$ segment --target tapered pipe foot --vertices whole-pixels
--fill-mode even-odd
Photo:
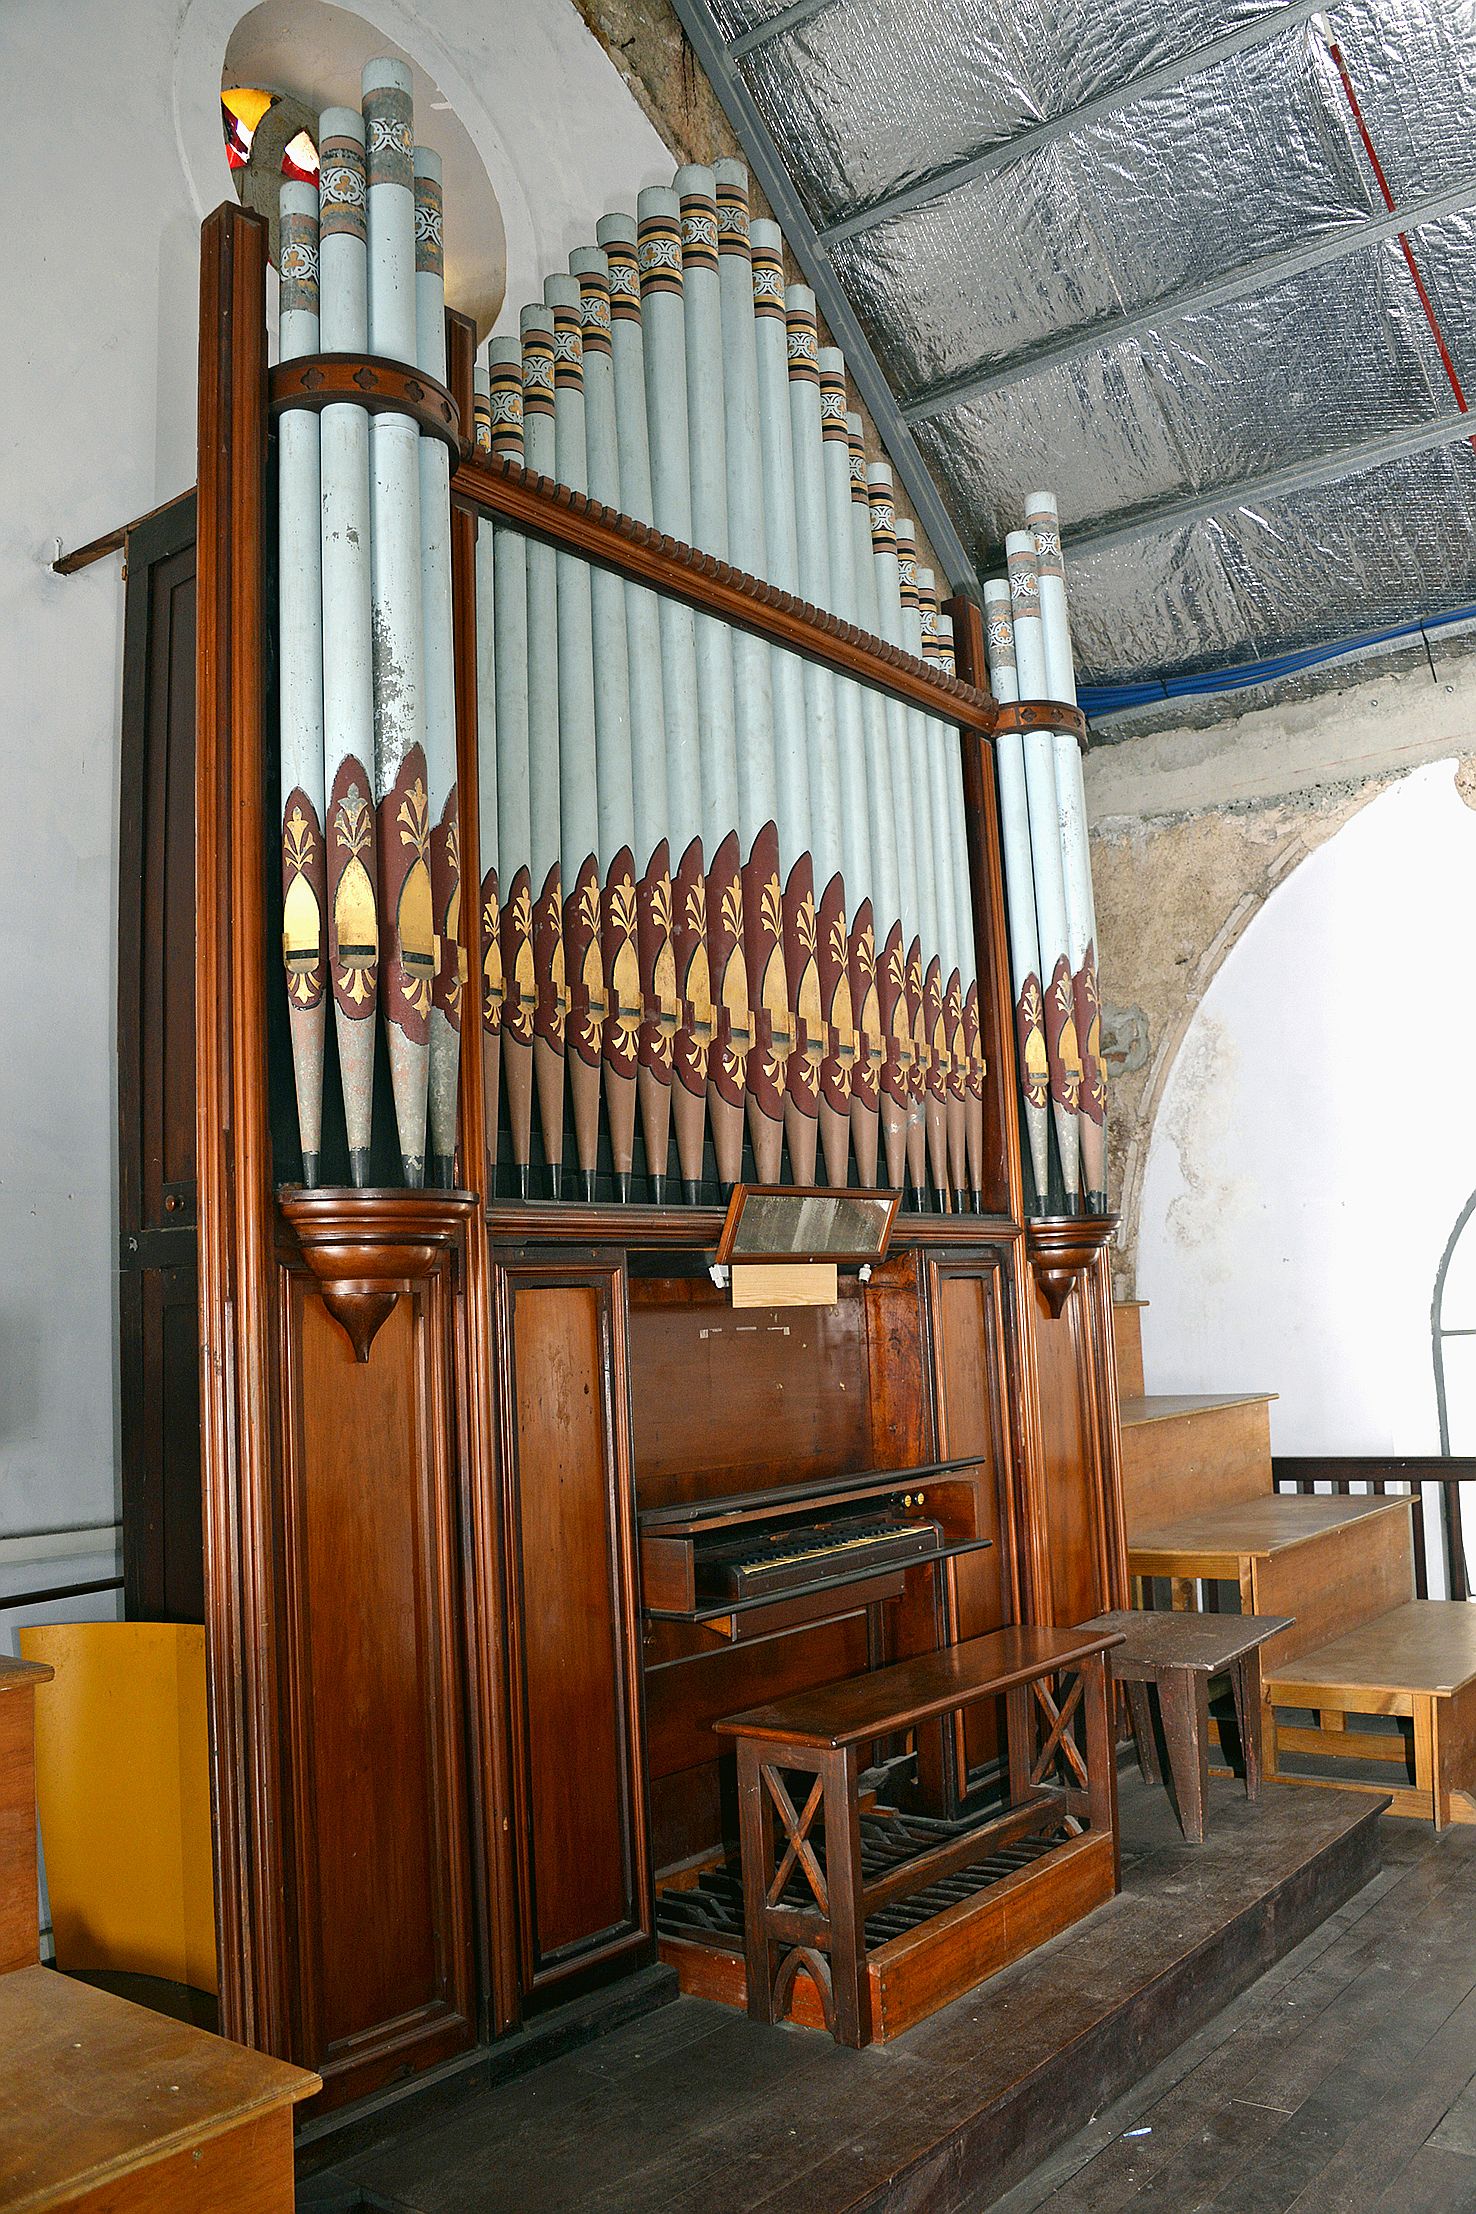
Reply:
[[[454,1155],[432,1155],[429,1180],[435,1188],[448,1190],[454,1187]]]
[[[590,1169],[580,1169],[579,1178],[581,1197],[586,1204],[593,1204],[595,1199],[596,1170]]]
[[[615,1196],[618,1204],[625,1205],[630,1202],[632,1181],[631,1172],[616,1172],[614,1179]]]
[[[316,1188],[320,1180],[320,1154],[303,1152],[302,1159],[303,1183],[306,1188]]]
[[[530,1198],[531,1188],[531,1177],[530,1164],[525,1161],[515,1164],[515,1179],[517,1195],[520,1200],[526,1201]]]
[[[694,1207],[700,1203],[700,1180],[685,1177],[682,1181],[683,1196],[686,1205]]]
[[[1087,1211],[1094,1215],[1105,1215],[1108,1211],[1108,1196],[1105,1189],[1089,1191],[1087,1195]]]
[[[1063,1214],[1069,1217],[1078,1217],[1082,1212],[1082,1204],[1080,1191],[1067,1193],[1064,1201]]]
[[[667,1204],[667,1179],[665,1175],[651,1175],[648,1179],[651,1204],[660,1207]]]
[[[408,1188],[415,1189],[423,1188],[425,1181],[425,1162],[423,1156],[401,1155],[403,1184]]]
[[[350,1178],[354,1188],[363,1189],[368,1187],[370,1175],[370,1152],[367,1147],[360,1149],[351,1149],[349,1156]]]
[[[980,1216],[984,1213],[982,1188],[974,1188],[971,1193],[973,1211]]]
[[[563,1195],[563,1175],[561,1163],[549,1163],[547,1169],[549,1192],[549,1198],[554,1201],[561,1200]]]
[[[730,1202],[736,1187],[736,1181],[724,1179],[720,1181],[719,1188],[721,1202],[725,1208]]]

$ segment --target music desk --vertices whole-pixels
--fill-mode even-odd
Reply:
[[[714,1727],[736,1740],[745,1927],[746,2004],[750,2016],[767,2024],[783,2018],[801,1969],[814,1981],[835,2040],[856,2048],[904,2029],[1073,1922],[1118,1889],[1115,1776],[1106,1653],[1122,1641],[1117,1631],[1016,1626],[783,1699],[720,1721]],[[1009,1805],[985,1819],[932,1825],[938,1841],[901,1859],[863,1852],[859,1783],[861,1749],[982,1701],[1004,1700],[1007,1720]],[[897,1928],[891,1914],[911,1901],[922,1909]],[[775,1816],[784,1841],[776,1859]]]

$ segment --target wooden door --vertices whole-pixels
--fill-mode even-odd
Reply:
[[[514,1265],[501,1271],[502,1341],[507,1350],[504,1421],[509,1643],[519,1867],[521,1976],[525,2002],[535,2006],[641,1964],[653,1954],[653,1922],[640,1693],[633,1494],[630,1459],[624,1268],[618,1258],[581,1267]]]
[[[423,1277],[407,1282],[362,1362],[303,1268],[282,1271],[284,1403],[282,1548],[286,1566],[283,1711],[292,1828],[293,2057],[324,2076],[321,2104],[335,2104],[464,2050],[475,2041],[477,2008],[472,1929],[456,1422],[452,1364],[450,1256],[442,1253]]]
[[[1037,1532],[1036,1619],[1051,1625],[1072,1626],[1104,1610],[1127,1606],[1126,1548],[1123,1524],[1120,1445],[1113,1346],[1110,1265],[1106,1247],[1117,1218],[1080,1217],[1031,1223],[1027,1234],[1028,1274],[1032,1311],[1023,1341],[1032,1351],[1039,1421],[1040,1453],[1034,1476],[1033,1522]]]
[[[119,1020],[120,1376],[125,1605],[130,1618],[203,1622],[195,1104],[195,502],[192,494],[136,527],[128,537],[120,764]]]

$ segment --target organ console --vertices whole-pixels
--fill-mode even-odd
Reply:
[[[1101,1102],[1093,939],[1081,822],[1064,601],[1038,584],[1060,555],[1043,503],[1009,565],[1017,618],[959,595],[939,597],[802,285],[786,285],[778,231],[751,216],[742,164],[693,165],[611,214],[487,344],[441,298],[437,169],[415,146],[404,72],[366,71],[363,110],[326,113],[318,207],[285,201],[282,361],[266,363],[264,226],[234,208],[208,218],[202,247],[197,814],[202,1413],[223,2027],[316,2069],[332,2106],[516,2032],[543,2008],[666,1957],[690,1988],[741,1992],[741,1933],[691,1906],[734,1863],[734,1760],[715,1724],[738,1710],[1018,1624],[1068,1625],[1125,1600],[1101,1153],[1084,1134],[1083,1098]],[[719,1277],[720,1202],[739,1184],[909,1195],[883,1258],[842,1257],[830,1304],[738,1308]],[[996,1710],[986,1701],[879,1746],[889,1846],[998,1807],[1010,1784]]]

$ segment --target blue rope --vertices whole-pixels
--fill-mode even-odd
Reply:
[[[1363,648],[1419,635],[1444,625],[1476,618],[1476,607],[1468,606],[1397,627],[1246,664],[1227,670],[1112,685],[1081,686],[1078,701],[1089,718],[1156,701],[1232,691],[1268,682]]]

